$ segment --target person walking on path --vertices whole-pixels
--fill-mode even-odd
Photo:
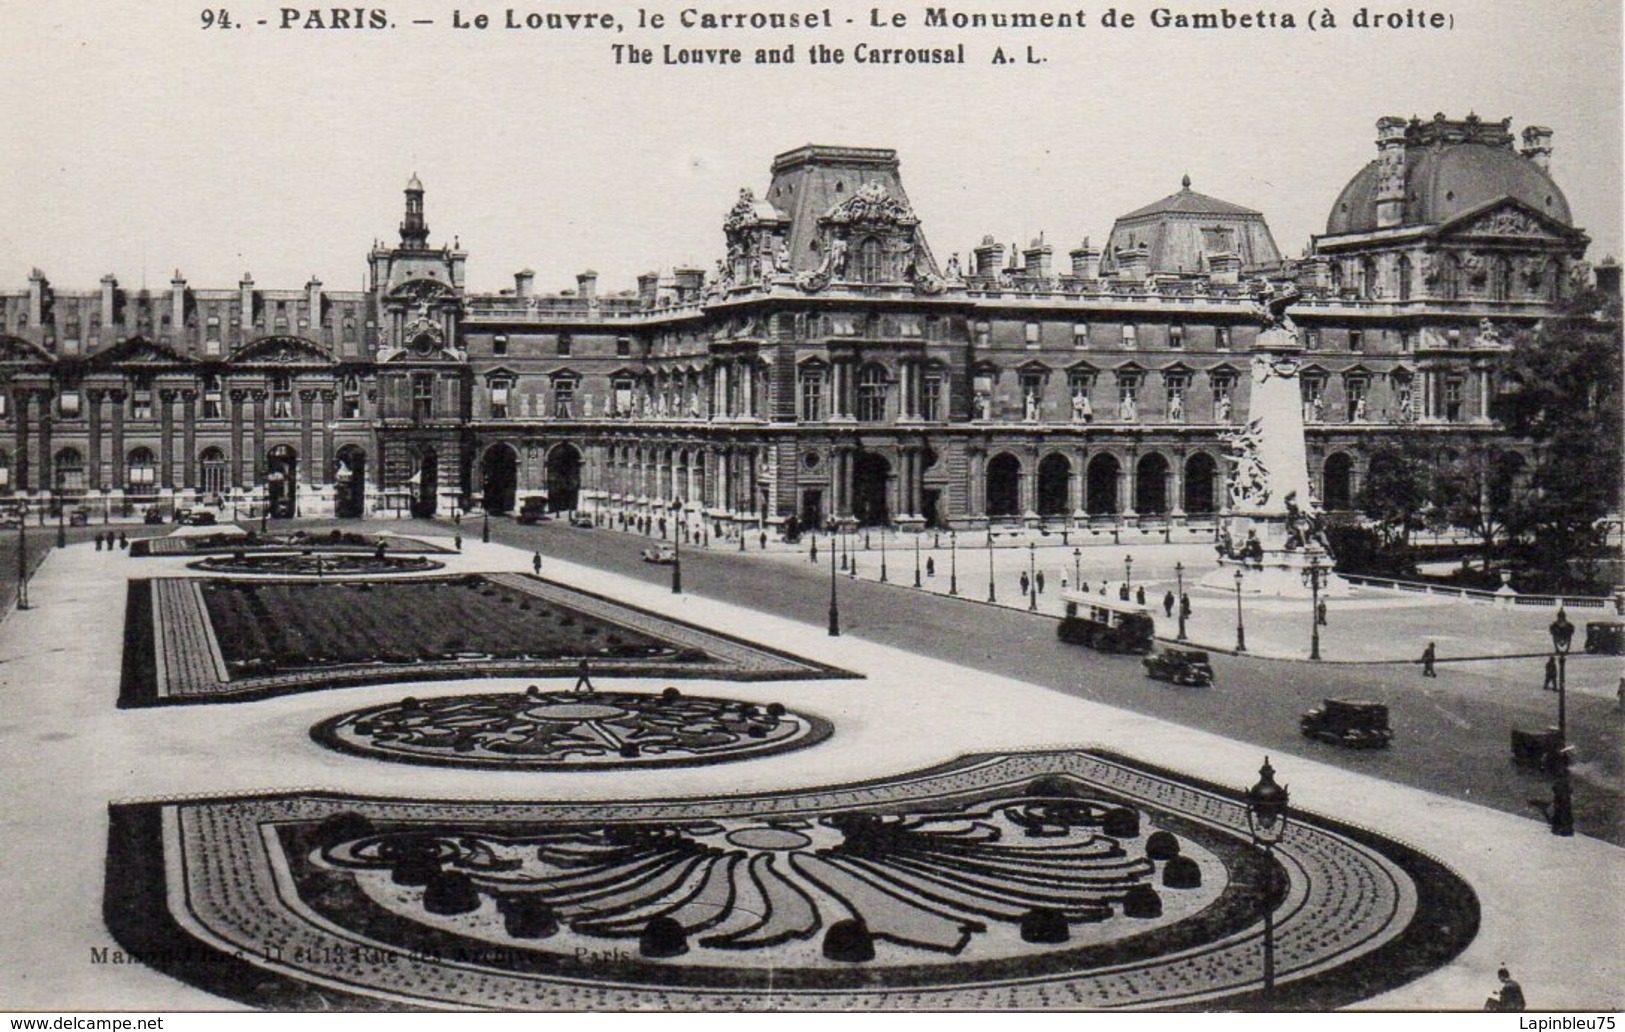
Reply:
[[[1188,619],[1192,612],[1192,606],[1188,594],[1182,594],[1179,601],[1181,616]]]
[[[1163,600],[1163,607],[1165,611],[1165,617],[1172,618],[1176,600],[1173,592],[1170,590],[1165,593]]]
[[[1323,599],[1317,603],[1316,614],[1316,621],[1319,626],[1328,626],[1327,615],[1328,609],[1327,604]]]
[[[1146,594],[1143,586],[1136,588],[1135,596],[1135,600],[1138,605],[1143,606],[1146,604]]]
[[[1035,577],[1036,589],[1038,594],[1043,594],[1045,586],[1045,577],[1041,570],[1036,572]]]
[[[935,574],[935,570],[934,557],[927,557],[925,564],[925,574],[927,578],[934,578]]]
[[[455,550],[460,553],[462,550],[462,537],[459,531],[454,534],[454,542]]]
[[[1027,574],[1024,570],[1020,575],[1019,580],[1020,593],[1024,597],[1028,594],[1031,583]]]
[[[1436,677],[1435,665],[1436,659],[1436,644],[1430,641],[1425,648],[1420,661],[1423,665],[1422,676],[1427,677]]]
[[[1542,688],[1545,691],[1557,692],[1557,665],[1556,658],[1549,656],[1546,660],[1544,668],[1544,676]]]
[[[590,669],[589,660],[583,656],[578,665],[578,677],[573,690],[578,692],[593,693],[595,690],[590,679]]]
[[[539,576],[542,569],[542,558],[539,551],[533,552],[532,565],[534,574]]]
[[[1525,1009],[1526,1003],[1521,986],[1511,975],[1507,967],[1500,967],[1496,973],[1501,985],[1498,991],[1486,1000],[1484,1010],[1492,1012],[1520,1012]]]

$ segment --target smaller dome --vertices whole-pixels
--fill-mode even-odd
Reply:
[[[411,176],[406,187],[407,191],[413,191],[422,192],[424,188],[415,171]]]

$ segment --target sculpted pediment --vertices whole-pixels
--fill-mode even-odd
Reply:
[[[1503,199],[1464,213],[1440,226],[1439,235],[1450,237],[1494,237],[1533,240],[1566,241],[1575,235],[1576,231],[1520,202],[1509,199]]]
[[[882,183],[870,182],[855,192],[852,196],[837,204],[825,215],[824,220],[837,225],[848,225],[856,223],[887,224],[908,227],[917,226],[918,220],[905,200],[892,197]]]
[[[256,363],[303,366],[334,364],[334,358],[323,346],[307,338],[287,335],[258,338],[245,344],[232,354],[228,361],[235,364]]]
[[[94,357],[91,361],[96,365],[128,365],[188,367],[194,364],[192,360],[163,345],[138,336],[126,339]]]
[[[23,338],[9,335],[0,335],[0,363],[11,364],[31,364],[51,361],[51,356],[37,345]]]

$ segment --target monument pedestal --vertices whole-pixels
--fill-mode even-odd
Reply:
[[[1203,587],[1234,592],[1236,571],[1242,572],[1241,590],[1246,595],[1289,598],[1310,598],[1312,594],[1309,571],[1316,559],[1320,568],[1320,597],[1346,598],[1354,588],[1331,570],[1335,560],[1316,540],[1302,543],[1291,541],[1287,513],[1232,516],[1223,521],[1222,526],[1232,542],[1232,554],[1219,556],[1218,568],[1203,576],[1199,582]]]

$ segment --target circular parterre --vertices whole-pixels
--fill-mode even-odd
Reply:
[[[804,748],[826,739],[833,730],[828,720],[788,710],[781,704],[687,695],[672,687],[658,693],[583,690],[547,692],[533,686],[522,692],[458,695],[424,699],[411,698],[335,716],[311,728],[312,738],[329,748],[377,759],[430,765],[498,769],[559,769],[697,765],[750,758]]]
[[[308,551],[310,552],[250,554],[246,552],[225,556],[213,556],[188,564],[188,568],[208,573],[274,576],[349,577],[428,572],[442,568],[443,564],[420,555],[381,555]]]

